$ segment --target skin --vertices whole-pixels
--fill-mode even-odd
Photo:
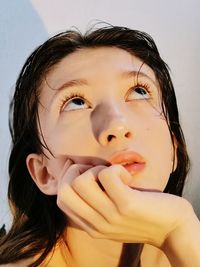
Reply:
[[[172,170],[174,152],[171,138],[167,124],[163,116],[160,101],[160,89],[153,71],[138,58],[119,48],[101,48],[83,49],[75,52],[66,57],[47,74],[41,88],[39,114],[42,134],[53,156],[45,150],[48,158],[43,155],[31,154],[27,157],[27,166],[32,177],[42,192],[49,195],[57,195],[57,203],[59,207],[69,218],[69,226],[66,230],[65,237],[70,253],[71,266],[94,266],[117,266],[124,242],[139,243],[146,243],[143,255],[142,266],[147,267],[150,260],[157,264],[158,249],[162,250],[168,257],[169,261],[163,256],[159,256],[159,266],[172,266],[181,267],[198,266],[200,259],[196,252],[196,248],[200,243],[196,240],[194,244],[194,250],[191,255],[194,259],[194,264],[190,265],[183,258],[184,246],[178,241],[180,236],[185,236],[185,229],[189,230],[191,225],[200,232],[197,219],[189,203],[182,198],[162,193],[166,185]],[[119,164],[110,164],[111,157],[116,153],[122,151],[133,151],[139,153],[144,160],[145,166],[140,170],[129,172]],[[71,96],[76,100],[65,100]],[[79,97],[73,96],[78,93]],[[110,134],[113,138],[109,139]]]
[[[49,148],[54,155],[56,159],[52,158],[48,163],[49,172],[55,177],[57,177],[68,157],[76,163],[89,164],[88,158],[94,160],[94,165],[104,165],[104,161],[108,161],[113,154],[119,151],[125,150],[129,150],[137,152],[142,155],[146,163],[145,169],[141,173],[136,173],[131,181],[130,186],[153,189],[163,190],[167,182],[172,169],[173,149],[168,127],[161,113],[159,94],[159,87],[152,70],[146,65],[142,65],[142,61],[123,50],[115,48],[100,48],[96,49],[85,49],[68,56],[47,76],[40,98],[41,105],[39,110],[43,136]],[[85,95],[87,103],[81,106],[70,103],[62,108],[60,108],[65,97],[77,92]],[[146,79],[139,75],[138,82],[147,86],[151,92],[151,96],[147,94],[148,99],[130,89],[137,85],[137,75],[139,70],[147,76]],[[79,85],[58,90],[63,84],[73,80],[79,79],[83,79],[87,80],[88,85]],[[121,77],[125,72],[136,71],[135,77]],[[109,134],[113,134],[117,137],[109,142],[106,141]],[[131,135],[128,137],[123,137],[127,132]],[[74,108],[78,110],[70,110]]]

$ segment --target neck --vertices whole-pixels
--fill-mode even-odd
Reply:
[[[123,247],[123,243],[117,242],[111,240],[103,239],[95,239],[88,235],[86,232],[79,229],[72,225],[70,225],[65,232],[64,238],[69,250],[71,256],[74,262],[76,262],[77,266],[86,267],[91,266],[100,267],[102,266],[117,267],[119,262]]]
[[[118,242],[110,240],[104,239],[96,239],[89,236],[86,232],[81,230],[77,228],[72,224],[68,226],[64,236],[65,241],[69,250],[70,256],[72,258],[72,262],[76,262],[76,266],[86,267],[91,266],[99,267],[106,266],[104,267],[110,266],[108,267],[138,266],[136,263],[140,257],[140,254],[143,247],[139,244],[125,244]]]

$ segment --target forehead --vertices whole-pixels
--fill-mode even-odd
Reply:
[[[99,47],[97,48],[83,48],[72,53],[66,56],[57,64],[56,64],[46,76],[48,82],[52,88],[57,88],[63,83],[71,80],[82,79],[87,79],[93,81],[100,80],[104,81],[107,79],[111,79],[114,77],[118,77],[121,73],[126,72],[133,71],[137,72],[140,71],[151,77],[152,80],[156,81],[155,75],[153,71],[148,65],[144,64],[142,60],[128,52],[120,48],[112,47]]]

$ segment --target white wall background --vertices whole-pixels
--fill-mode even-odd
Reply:
[[[121,1],[113,0],[72,0],[34,0],[30,1],[26,0],[0,0],[0,226],[5,222],[9,227],[10,221],[10,216],[6,198],[8,177],[7,170],[7,164],[9,152],[10,141],[8,127],[8,112],[9,98],[13,89],[17,76],[25,60],[35,47],[48,38],[48,36],[69,28],[74,25],[83,31],[97,20],[102,20],[112,24],[126,26],[145,31],[152,35],[157,44],[162,56],[171,68],[171,74],[176,90],[181,120],[185,134],[190,156],[192,160],[192,169],[189,175],[184,194],[192,203],[197,214],[200,216],[200,198],[199,194],[200,186],[200,158],[199,154],[200,148],[200,142],[199,138],[200,130],[200,107],[199,103],[200,95],[199,89],[200,81],[199,69],[200,63],[200,55],[199,51],[200,45],[200,18],[199,14],[200,6],[200,1],[196,0],[170,0],[166,1],[162,0],[125,0]]]

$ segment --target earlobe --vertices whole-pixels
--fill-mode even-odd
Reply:
[[[32,178],[38,187],[44,194],[49,195],[56,195],[57,191],[57,180],[49,173],[46,165],[46,161],[44,159],[44,155],[40,154],[32,153],[27,156],[26,161],[27,168]]]

